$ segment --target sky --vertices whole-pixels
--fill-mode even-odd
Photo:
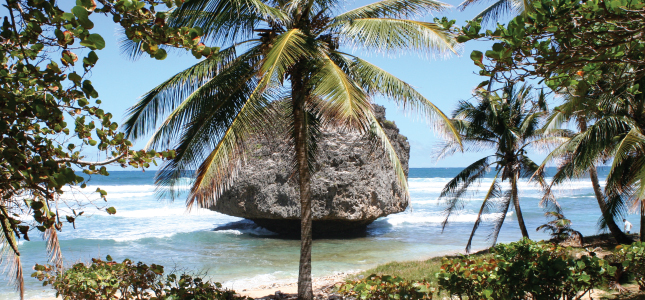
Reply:
[[[136,61],[132,61],[119,53],[117,27],[109,18],[101,18],[95,21],[95,30],[103,36],[106,41],[106,48],[98,52],[99,60],[90,78],[102,101],[101,108],[113,114],[115,120],[123,120],[127,108],[135,104],[138,98],[146,92],[176,73],[199,61],[188,53],[183,54],[179,51],[170,52],[165,60],[159,61],[146,56]],[[468,56],[474,49],[484,51],[490,48],[490,42],[467,42],[460,55],[455,55],[445,58],[430,58],[418,54],[384,55],[363,52],[358,49],[344,49],[345,51],[358,55],[391,73],[415,87],[422,94],[441,109],[445,114],[450,115],[459,100],[471,99],[472,91],[484,78],[475,73],[479,70]],[[410,168],[433,167],[464,167],[486,155],[492,154],[492,151],[459,153],[439,161],[434,160],[433,153],[441,142],[441,138],[434,132],[429,124],[414,115],[406,114],[385,98],[376,98],[374,103],[386,106],[387,118],[395,122],[403,135],[408,137],[411,147]],[[432,22],[433,17],[446,17],[457,20],[456,25],[461,26],[487,5],[478,5],[470,7],[464,12],[457,11],[458,1],[451,0],[446,3],[454,6],[450,11],[419,19]],[[375,1],[348,1],[345,7],[349,10]],[[531,157],[537,162],[541,162],[546,154],[532,152]],[[146,140],[136,141],[135,147],[144,147]],[[118,170],[118,166],[110,169]]]

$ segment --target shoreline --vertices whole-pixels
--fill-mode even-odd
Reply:
[[[322,294],[327,294],[327,291],[336,284],[344,282],[349,277],[353,275],[359,274],[369,269],[382,265],[395,262],[423,261],[438,257],[444,257],[465,254],[463,250],[454,250],[450,251],[443,251],[413,259],[393,260],[376,264],[370,268],[364,269],[358,269],[343,271],[336,271],[331,275],[312,277],[312,284],[315,295]],[[238,294],[256,299],[269,299],[270,296],[274,296],[278,293],[283,294],[297,294],[297,277],[290,279],[284,279],[277,283],[264,284],[258,285],[242,286],[232,289]],[[29,300],[61,300],[61,297],[51,297],[29,298]],[[475,253],[488,249],[489,248],[473,249],[470,254]]]
[[[241,287],[234,289],[237,294],[257,299],[283,299],[287,296],[292,296],[297,294],[297,278],[281,280],[281,282],[254,286]],[[359,274],[371,268],[363,270],[354,270],[335,272],[332,275],[313,277],[312,280],[314,295],[330,296],[330,291],[333,286],[346,280],[352,276]],[[464,251],[444,251],[431,255],[409,260],[393,260],[375,265],[372,269],[378,266],[396,262],[419,262],[428,260],[439,257],[449,257],[459,255],[464,255]],[[599,246],[605,243],[612,244],[612,237],[608,234],[600,234],[586,237],[583,245],[588,247]],[[60,300],[61,298],[53,297],[28,298],[31,300]],[[489,247],[472,250],[470,254],[476,254],[490,249]],[[638,235],[632,234],[632,238],[638,238]]]
[[[327,294],[329,289],[338,283],[342,283],[351,276],[359,274],[367,270],[378,266],[395,262],[425,261],[433,258],[454,256],[463,254],[465,255],[464,251],[455,250],[451,251],[442,251],[435,254],[420,257],[415,259],[401,260],[393,260],[377,264],[370,268],[362,270],[355,270],[340,272],[335,272],[335,274],[326,276],[313,277],[312,280],[314,295],[323,294]],[[239,294],[256,299],[267,299],[277,293],[286,294],[297,294],[297,278],[287,281],[289,282],[276,283],[245,288],[235,291]],[[476,249],[470,252],[472,254],[489,249],[487,246],[486,248]],[[49,299],[37,299],[40,300],[51,300]]]

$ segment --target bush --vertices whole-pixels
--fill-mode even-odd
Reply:
[[[600,285],[604,280],[607,273],[613,272],[613,268],[605,262],[594,255],[590,256],[583,256],[579,259],[574,259],[568,256],[565,248],[552,244],[534,242],[526,239],[515,243],[501,244],[493,248],[494,258],[490,259],[473,259],[467,256],[460,259],[446,260],[437,275],[440,288],[445,290],[452,295],[466,296],[470,299],[523,299],[527,298],[538,299],[575,299],[579,293],[585,294],[590,290]]]
[[[638,283],[640,290],[645,290],[645,242],[636,242],[630,245],[621,245],[617,246],[618,251],[616,251],[616,260],[621,261],[625,272],[627,272],[634,277],[635,281]]]
[[[127,259],[120,263],[114,262],[108,255],[106,261],[98,259],[92,259],[92,263],[88,265],[80,263],[61,273],[57,272],[50,266],[36,265],[32,276],[42,281],[44,286],[50,284],[56,291],[56,297],[62,296],[64,300],[102,299],[109,300],[180,300],[233,299],[246,299],[246,297],[235,296],[235,291],[223,290],[221,284],[211,282],[185,274],[178,276],[174,274],[163,276],[164,270],[163,266],[153,264],[149,266],[140,262],[136,264]]]
[[[378,276],[373,274],[362,279],[343,284],[338,288],[338,292],[346,298],[361,299],[402,299],[419,300],[432,299],[434,288],[426,281],[415,281],[405,280],[395,276]]]
[[[497,282],[497,266],[500,260],[494,259],[476,258],[468,256],[450,260],[446,259],[441,267],[440,271],[436,274],[438,281],[439,287],[447,292],[451,295],[467,296],[469,300],[480,299],[488,299],[492,297],[499,286]]]
[[[231,290],[222,290],[221,284],[217,282],[213,283],[202,279],[198,277],[193,277],[183,273],[179,278],[174,274],[166,276],[165,284],[162,288],[163,293],[160,293],[165,296],[157,299],[176,300],[200,300],[223,299],[248,299],[250,298],[237,296],[235,292]]]

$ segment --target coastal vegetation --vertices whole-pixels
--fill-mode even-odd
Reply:
[[[499,0],[461,28],[445,18],[429,22],[414,19],[448,9],[447,4],[431,0],[384,0],[339,13],[341,1],[183,0],[77,0],[71,10],[47,0],[5,0],[7,13],[0,28],[0,197],[0,258],[23,297],[24,287],[19,243],[35,232],[44,236],[50,265],[36,265],[33,276],[50,285],[67,299],[244,299],[218,284],[185,274],[164,275],[163,266],[98,259],[64,269],[58,235],[66,223],[73,227],[86,206],[95,205],[110,215],[117,213],[115,208],[92,203],[71,203],[61,200],[64,190],[87,187],[87,175],[109,175],[105,165],[146,168],[157,159],[165,161],[155,179],[160,196],[175,199],[188,189],[187,206],[209,208],[233,181],[245,155],[245,142],[256,136],[283,141],[293,153],[291,177],[299,187],[301,234],[298,299],[313,299],[311,272],[312,226],[310,178],[316,173],[317,142],[324,126],[360,132],[383,149],[397,177],[397,184],[407,194],[407,179],[399,159],[372,109],[374,97],[379,95],[441,127],[446,142],[439,158],[461,151],[494,150],[461,171],[440,193],[446,205],[444,228],[466,199],[465,194],[489,172],[494,172],[466,246],[468,252],[485,213],[496,212],[491,242],[495,243],[512,204],[523,239],[517,243],[495,245],[489,253],[429,260],[421,263],[394,263],[378,267],[374,274],[340,286],[338,292],[348,297],[370,299],[429,299],[437,295],[473,299],[576,299],[596,288],[619,288],[621,271],[645,291],[645,44],[643,40],[645,3],[639,0]],[[149,91],[131,108],[123,130],[100,105],[99,95],[89,78],[106,40],[92,30],[97,17],[110,17],[122,31],[123,52],[134,59],[145,54],[162,61],[171,47],[187,50],[200,61]],[[408,83],[344,49],[354,47],[370,52],[390,54],[409,53],[449,55],[473,39],[493,42],[490,50],[469,53],[484,79],[475,89],[474,101],[461,101],[450,119]],[[537,183],[543,192],[542,203],[556,220],[537,229],[550,228],[559,239],[573,232],[553,192],[554,187],[581,176],[591,180],[602,229],[607,228],[620,244],[602,259],[594,251],[566,249],[555,244],[530,241],[521,208],[518,184],[521,178]],[[640,211],[640,242],[633,242],[614,221],[630,212]],[[509,11],[517,17],[489,31],[481,27]],[[542,148],[552,151],[541,165],[528,157],[528,149]],[[603,188],[600,183],[597,167],[602,164],[612,165]],[[128,139],[138,139],[153,135],[144,150],[136,150]],[[553,162],[558,166],[552,182],[547,182],[545,167]],[[547,104],[561,99],[563,103],[550,111]],[[196,179],[187,187],[185,177],[189,171]],[[108,193],[99,188],[95,192],[104,200]],[[462,9],[479,1],[463,1]],[[88,160],[90,151],[101,159]],[[504,192],[501,184],[507,182],[511,188]]]
[[[464,299],[581,299],[595,290],[594,298],[598,298],[598,291],[608,291],[613,288],[625,293],[625,286],[634,285],[641,290],[645,290],[645,243],[638,242],[631,245],[611,245],[590,250],[592,243],[586,248],[565,247],[551,242],[534,242],[526,239],[517,242],[499,245],[484,251],[469,255],[452,255],[434,258],[420,262],[395,262],[366,271],[343,283],[336,284],[331,292],[347,299],[426,299],[456,297]],[[120,300],[203,299],[249,299],[231,290],[222,288],[221,284],[207,281],[199,277],[186,274],[164,274],[164,266],[135,263],[127,259],[119,263],[108,256],[106,260],[94,259],[88,264],[78,263],[62,273],[56,271],[50,266],[36,265],[33,276],[56,289],[57,295],[67,299],[89,299],[100,298]],[[417,270],[410,272],[410,265]]]
[[[93,31],[95,18],[109,16],[123,29],[128,38],[146,45],[144,52],[158,59],[165,58],[165,51],[157,46],[163,44],[195,51],[211,49],[192,41],[198,31],[188,27],[169,27],[155,21],[164,13],[155,11],[158,1],[79,0],[71,9],[63,9],[56,1],[27,1],[7,0],[3,6],[6,10],[0,30],[0,111],[0,224],[0,262],[10,275],[10,280],[17,285],[22,299],[24,290],[19,241],[28,240],[35,230],[46,239],[49,258],[58,267],[62,267],[62,255],[58,241],[58,234],[66,223],[74,226],[75,219],[83,214],[84,207],[92,203],[71,203],[60,200],[63,190],[70,187],[86,188],[86,178],[75,173],[108,175],[105,165],[112,164],[141,168],[148,167],[155,157],[172,157],[172,151],[136,151],[112,119],[113,115],[101,109],[99,95],[88,78],[99,59],[98,52],[105,47],[105,39]],[[93,203],[110,214],[116,213],[116,208]],[[94,153],[97,160],[86,159],[88,151]],[[98,188],[95,192],[105,199],[106,192]]]
[[[523,238],[529,237],[520,206],[518,183],[519,179],[531,177],[546,189],[547,184],[538,164],[528,157],[527,152],[530,148],[556,143],[563,133],[555,129],[545,134],[540,128],[540,119],[547,113],[543,94],[536,98],[532,94],[532,87],[527,85],[519,87],[514,84],[508,84],[503,88],[501,95],[480,90],[475,104],[462,100],[453,114],[452,123],[459,133],[459,139],[448,139],[438,155],[439,159],[461,150],[461,144],[468,151],[479,151],[483,149],[492,149],[495,153],[476,161],[467,167],[446,184],[440,195],[446,201],[445,218],[442,224],[443,228],[449,223],[452,214],[463,208],[463,202],[468,200],[464,195],[472,186],[477,184],[493,168],[495,176],[485,195],[467,244],[466,251],[470,251],[473,238],[482,220],[483,215],[495,211],[497,215],[491,237],[494,245],[512,203]],[[509,191],[503,191],[500,182],[510,182]],[[502,198],[501,202],[494,201]]]
[[[418,287],[411,299],[425,299],[455,297],[462,299],[528,299],[581,299],[593,290],[602,291],[619,290],[619,299],[632,299],[622,285],[636,285],[636,290],[643,290],[643,276],[639,261],[643,261],[643,243],[636,243],[632,245],[612,245],[591,251],[580,248],[565,247],[549,242],[535,242],[524,239],[518,242],[498,245],[487,250],[473,254],[437,257],[425,261],[413,262],[395,262],[380,266],[360,273],[361,279],[354,280],[340,286],[338,290],[341,294],[359,299],[392,299],[392,297],[362,297],[361,295],[377,295],[385,291],[392,295],[408,291],[408,286]],[[411,265],[423,265],[420,270],[411,272],[408,270]],[[592,297],[603,299],[610,295],[600,296],[597,292]],[[382,290],[378,282],[389,281]],[[391,283],[398,283],[400,290],[390,287]],[[602,257],[597,253],[592,251],[601,251]],[[587,249],[593,248],[589,244]]]
[[[539,80],[552,90],[552,94],[563,95],[583,104],[574,108],[581,113],[588,114],[594,123],[578,133],[564,146],[558,148],[553,156],[563,156],[567,157],[561,165],[559,173],[554,179],[556,184],[566,179],[581,177],[588,173],[593,177],[594,167],[599,163],[613,160],[602,200],[599,205],[603,214],[603,224],[608,225],[618,239],[625,240],[611,220],[622,215],[629,209],[641,212],[641,233],[645,214],[643,205],[642,164],[642,129],[640,113],[643,109],[642,94],[643,62],[643,42],[634,33],[644,25],[640,14],[645,5],[639,1],[597,1],[583,2],[563,0],[534,1],[532,10],[515,18],[505,26],[498,26],[495,31],[480,32],[481,27],[476,19],[463,28],[459,41],[463,42],[473,39],[486,39],[496,41],[492,48],[484,53],[474,50],[470,56],[481,69],[480,74],[490,78],[479,85],[484,86],[497,82],[515,82],[529,80]],[[549,128],[554,128],[566,115],[559,114]]]
[[[164,267],[160,265],[139,263],[134,263],[127,259],[120,263],[116,262],[108,255],[105,261],[100,259],[94,259],[88,264],[78,263],[63,272],[57,270],[48,265],[36,265],[32,276],[43,282],[44,286],[51,285],[56,291],[56,296],[68,300],[104,299],[115,300],[236,300],[250,299],[243,296],[236,295],[235,291],[223,289],[220,283],[215,283],[187,274],[169,274],[164,276]]]
[[[596,97],[587,97],[586,94],[577,96],[569,95],[565,95],[563,104],[553,109],[544,126],[545,130],[548,131],[554,128],[560,129],[564,124],[573,122],[578,130],[577,134],[570,134],[566,136],[567,140],[557,147],[550,153],[542,164],[542,169],[548,163],[556,159],[560,160],[562,165],[553,179],[553,184],[561,184],[567,179],[573,177],[573,173],[585,174],[579,170],[574,170],[571,163],[573,159],[574,151],[582,136],[587,133],[589,127],[602,118],[603,113],[602,102]],[[605,194],[599,182],[597,170],[595,164],[589,164],[587,172],[591,181],[596,199],[602,214],[600,223],[602,227],[608,228],[616,240],[622,243],[629,243],[633,241],[616,224],[615,217],[618,213],[620,208],[624,206],[622,202],[623,198],[614,193],[612,199],[612,203],[607,203]],[[602,158],[607,160],[611,158],[610,156],[605,154]]]
[[[299,299],[313,299],[311,276],[312,226],[311,178],[314,173],[320,129],[327,126],[360,132],[370,137],[383,148],[397,175],[397,184],[407,193],[407,180],[399,158],[372,110],[372,96],[381,95],[428,120],[442,122],[456,134],[453,126],[439,109],[408,84],[365,60],[343,51],[341,47],[353,46],[372,51],[388,53],[420,52],[445,54],[456,51],[457,44],[451,31],[453,22],[443,19],[433,23],[411,20],[407,17],[443,11],[448,5],[432,0],[385,0],[337,14],[341,7],[337,1],[222,1],[197,0],[186,2],[168,16],[169,24],[203,28],[204,39],[225,45],[222,50],[172,77],[149,92],[130,110],[125,126],[126,137],[136,139],[153,133],[146,149],[156,149],[176,146],[176,156],[164,163],[156,178],[159,188],[172,198],[184,187],[181,180],[187,170],[196,170],[195,179],[189,190],[187,205],[207,208],[213,205],[224,189],[232,184],[244,154],[244,141],[255,135],[282,140],[289,145],[293,154],[293,176],[299,186],[301,241],[298,293]],[[134,41],[127,48],[132,56],[136,56],[140,49]]]

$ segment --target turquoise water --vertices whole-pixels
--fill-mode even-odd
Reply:
[[[108,253],[116,260],[128,259],[165,265],[166,269],[208,274],[211,279],[222,282],[225,286],[238,289],[291,280],[297,278],[299,241],[278,238],[272,233],[245,220],[205,210],[186,212],[183,201],[170,202],[154,198],[153,172],[111,172],[110,177],[93,177],[85,191],[92,191],[99,187],[108,191],[108,205],[117,208],[117,214],[111,216],[91,206],[85,207],[86,214],[76,222],[76,230],[67,225],[59,236],[66,264],[89,261],[92,257],[105,257]],[[479,188],[480,192],[468,195],[464,209],[451,220],[450,224],[442,234],[441,228],[443,205],[436,199],[445,183],[461,170],[460,168],[410,169],[411,210],[382,218],[371,224],[365,237],[350,239],[327,239],[315,241],[313,251],[313,276],[324,276],[335,272],[365,269],[391,260],[414,260],[464,249],[483,196],[481,191],[486,190],[492,178],[485,178]],[[600,214],[589,180],[581,179],[559,188],[557,193],[566,217],[572,220],[574,228],[586,235],[597,234],[596,224]],[[536,227],[545,223],[544,210],[538,204],[541,197],[539,189],[531,183],[523,182],[520,186],[521,204],[531,239],[549,238],[547,234],[535,231]],[[45,243],[34,234],[31,242],[21,242],[22,263],[27,277],[31,274],[33,265],[46,263]],[[514,241],[521,237],[514,214],[509,212],[499,238],[500,243]],[[26,277],[27,299],[54,295],[51,290],[43,288],[40,282]],[[483,248],[490,244],[487,238],[491,226],[489,222],[479,228],[473,249]],[[0,299],[15,299],[16,295],[4,277],[0,286]],[[639,217],[634,214],[626,217],[639,229]],[[79,200],[85,199],[80,193],[69,193],[66,197]],[[606,176],[607,168],[600,168],[600,177]],[[493,219],[498,215],[488,214],[485,219]],[[96,204],[105,206],[101,199]]]

